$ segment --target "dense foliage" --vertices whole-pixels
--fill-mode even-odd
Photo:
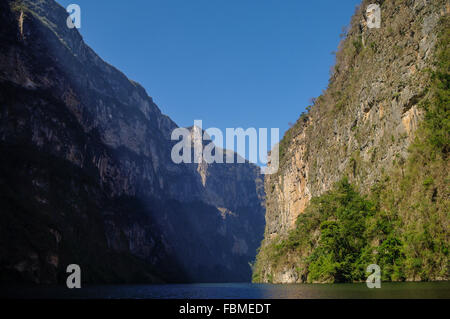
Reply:
[[[387,214],[377,209],[376,203],[360,195],[346,178],[336,184],[334,189],[319,197],[313,198],[304,214],[300,215],[297,221],[295,229],[291,231],[288,238],[267,248],[266,251],[275,263],[285,260],[287,255],[294,255],[298,262],[297,273],[305,282],[347,282],[364,280],[366,276],[365,269],[370,263],[376,263],[382,267],[384,279],[403,279],[402,266],[404,259],[401,249],[403,243],[394,230],[398,220],[390,218]]]

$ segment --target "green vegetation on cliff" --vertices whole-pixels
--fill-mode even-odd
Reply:
[[[345,177],[329,191],[317,197],[312,198],[304,213],[298,217],[295,228],[291,230],[287,236],[275,238],[261,248],[254,268],[253,282],[271,281],[275,274],[289,274],[289,281],[306,282],[348,282],[366,280],[365,268],[374,262],[381,267],[383,281],[418,280],[446,280],[450,279],[449,266],[449,215],[450,199],[448,168],[448,157],[450,138],[450,89],[450,17],[443,17],[440,22],[443,27],[436,48],[436,62],[432,69],[429,83],[419,105],[425,115],[408,150],[407,159],[397,156],[393,168],[386,172],[381,180],[363,195]]]
[[[425,280],[438,279],[446,279],[450,277],[448,266],[449,232],[449,217],[450,197],[448,169],[448,155],[450,139],[450,87],[450,20],[448,16],[441,20],[444,30],[439,36],[439,41],[437,45],[437,59],[436,68],[431,77],[431,82],[426,95],[420,104],[425,114],[424,119],[409,149],[409,155],[406,161],[398,160],[393,171],[388,175],[372,190],[371,195],[379,202],[379,207],[393,215],[398,216],[402,222],[397,231],[401,235],[405,257],[404,266],[408,278]]]
[[[269,258],[274,268],[286,266],[295,260],[297,276],[304,282],[346,282],[359,281],[366,278],[365,269],[370,263],[376,263],[382,267],[384,280],[395,280],[404,278],[404,273],[402,267],[404,260],[401,248],[403,243],[395,231],[399,222],[397,217],[390,216],[385,212],[378,210],[377,203],[360,195],[346,178],[335,185],[334,189],[318,197],[312,199],[304,214],[298,217],[295,228],[290,232],[288,238],[264,247],[258,258]],[[257,266],[254,275],[254,281],[259,281],[259,270]]]

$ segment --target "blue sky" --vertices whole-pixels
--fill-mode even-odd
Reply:
[[[351,16],[360,0],[333,1],[329,0],[306,1],[298,0],[142,0],[125,1],[57,0],[64,7],[72,3],[80,5],[82,12],[82,26],[80,31],[85,41],[106,61],[125,73],[129,78],[141,83],[163,112],[168,115],[180,126],[192,126],[195,119],[203,119],[203,128],[216,127],[224,130],[228,127],[280,128],[280,137],[306,108],[311,97],[317,97],[327,86],[330,68],[335,61],[331,52],[336,50],[343,27],[349,24]]]

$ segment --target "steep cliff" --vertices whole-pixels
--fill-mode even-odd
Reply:
[[[265,237],[254,268],[254,282],[327,282],[364,280],[366,266],[375,262],[382,266],[383,280],[435,280],[449,278],[448,261],[449,229],[448,200],[449,196],[448,179],[449,108],[448,92],[449,66],[449,24],[450,2],[443,0],[414,0],[397,1],[364,1],[356,11],[345,36],[340,45],[328,87],[314,102],[286,134],[280,144],[280,172],[266,179],[265,186],[267,196]],[[381,28],[367,28],[365,13],[369,3],[379,3],[381,10]]]
[[[30,281],[41,283],[64,281],[66,265],[74,263],[81,266],[84,282],[203,281],[250,281],[251,271],[249,264],[254,258],[264,230],[263,180],[257,166],[250,164],[174,164],[170,157],[173,144],[170,135],[176,124],[161,112],[142,87],[102,60],[84,42],[77,30],[66,27],[67,12],[53,0],[18,0],[0,2],[0,150],[0,280],[5,281]]]

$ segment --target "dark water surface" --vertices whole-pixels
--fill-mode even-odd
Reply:
[[[70,289],[63,287],[0,287],[0,296],[4,298],[71,299],[120,299],[124,298],[131,299],[249,299],[299,299],[322,298],[330,299],[353,298],[361,299],[372,298],[382,298],[386,299],[397,298],[443,298],[450,299],[450,282],[426,282],[422,283],[382,283],[381,288],[368,289],[365,283],[357,284],[289,284],[279,285],[240,283],[218,284],[187,284],[165,285],[128,285],[106,286],[86,286],[79,289]]]

